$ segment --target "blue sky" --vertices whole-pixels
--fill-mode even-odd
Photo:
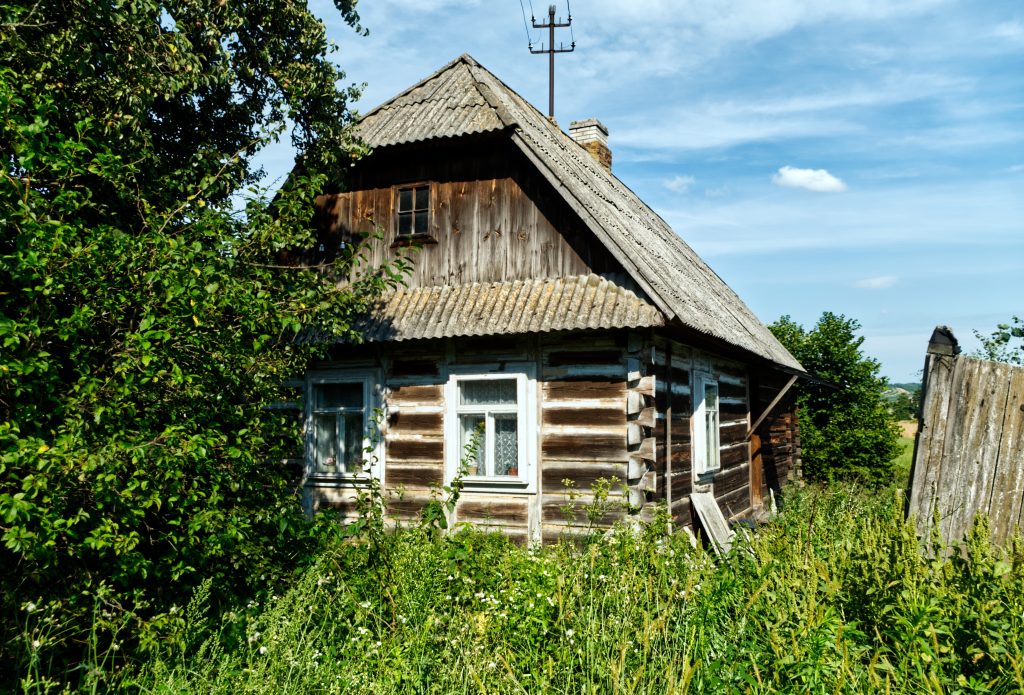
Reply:
[[[968,351],[977,346],[971,329],[988,333],[999,322],[1024,313],[1024,2],[987,0],[576,0],[572,4],[575,53],[557,56],[556,119],[565,128],[571,120],[597,116],[609,128],[615,173],[672,225],[767,323],[786,313],[808,327],[827,309],[861,321],[865,352],[882,361],[882,372],[896,382],[917,380],[932,327],[950,324]],[[466,51],[543,111],[547,108],[547,57],[529,55],[520,0],[369,0],[358,6],[368,37],[359,37],[334,17],[331,2],[311,2],[340,48],[335,57],[353,82],[368,83],[358,109],[365,112]],[[287,173],[291,157],[283,146],[266,153],[264,165],[272,178]],[[522,0],[527,14],[546,15],[547,2]],[[565,0],[559,0],[558,16],[566,16]]]

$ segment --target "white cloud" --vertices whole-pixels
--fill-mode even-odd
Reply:
[[[777,186],[799,188],[816,192],[841,192],[847,189],[846,184],[840,179],[834,176],[824,169],[804,169],[788,166],[783,166],[773,175],[772,180]]]
[[[1006,21],[995,26],[991,33],[991,37],[1007,40],[1014,43],[1019,43],[1024,42],[1024,22],[1018,21]]]
[[[891,287],[898,281],[898,277],[889,275],[890,276],[879,276],[866,278],[856,282],[854,286],[864,289],[883,289]]]
[[[668,189],[675,192],[680,193],[686,192],[689,188],[696,180],[693,176],[683,175],[677,175],[671,179],[663,181],[663,185]]]

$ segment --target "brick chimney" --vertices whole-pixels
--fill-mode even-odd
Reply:
[[[611,172],[612,154],[608,144],[608,129],[598,120],[593,118],[570,122],[569,133],[571,138],[589,152],[607,171]]]

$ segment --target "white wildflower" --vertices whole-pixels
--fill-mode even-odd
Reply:
[[[39,649],[41,645],[41,641],[37,639],[32,641],[32,647],[35,651]]]
[[[371,603],[368,601],[364,601],[359,604],[360,607],[364,609],[368,609],[371,607]]]
[[[261,646],[259,649],[259,653],[262,655],[266,654],[267,651],[267,647],[265,646]]]
[[[29,602],[25,607],[26,612],[30,613],[34,612],[37,608],[37,606],[34,602]]]

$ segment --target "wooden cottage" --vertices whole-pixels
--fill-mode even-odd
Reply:
[[[336,507],[350,511],[355,490],[371,475],[380,478],[391,516],[411,519],[456,474],[473,431],[483,433],[453,520],[499,529],[524,541],[551,541],[584,523],[582,508],[601,479],[612,482],[612,506],[601,523],[652,516],[655,504],[664,503],[678,526],[707,527],[694,512],[732,519],[758,512],[789,473],[799,452],[789,387],[803,369],[738,297],[666,223],[611,173],[606,129],[596,120],[573,123],[570,136],[466,54],[362,117],[358,132],[374,150],[347,175],[347,190],[318,199],[326,248],[380,230],[374,262],[413,244],[419,247],[407,286],[385,296],[363,322],[365,344],[338,346],[331,361],[316,365],[306,376],[306,451],[304,487],[311,508]],[[360,464],[365,447],[372,448],[372,465],[365,471]]]

